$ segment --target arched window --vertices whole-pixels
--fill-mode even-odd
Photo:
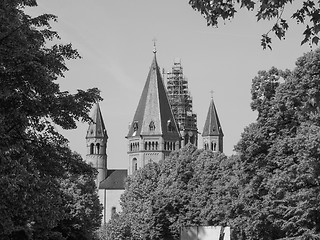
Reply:
[[[185,136],[185,146],[189,141],[189,135],[187,133]]]
[[[164,150],[167,150],[167,145],[165,141],[164,144]]]
[[[173,143],[173,150],[175,150],[175,143]]]
[[[97,143],[96,146],[96,154],[100,154],[100,143]]]
[[[94,143],[91,143],[90,146],[90,154],[94,154]]]
[[[115,217],[116,213],[117,213],[116,208],[117,207],[112,207],[111,210],[111,218]]]
[[[173,128],[171,120],[168,120],[167,123],[167,131],[169,131],[169,132],[173,131]]]
[[[149,143],[145,142],[145,150],[147,150],[148,144]]]
[[[217,145],[215,141],[213,145],[213,150],[216,151],[216,145]]]
[[[149,147],[148,150],[151,150],[151,142],[148,143]]]
[[[193,145],[195,142],[195,136],[194,135],[190,137],[190,141]]]
[[[136,158],[133,158],[132,161],[132,172],[133,174],[136,170],[137,172],[138,167],[138,163]]]
[[[158,150],[158,142],[155,143],[156,150]]]
[[[154,150],[155,144],[156,143],[152,142],[152,150]]]

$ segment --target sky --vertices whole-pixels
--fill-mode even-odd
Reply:
[[[263,50],[260,44],[261,35],[267,32],[272,26],[273,22],[257,22],[253,13],[241,9],[231,21],[220,22],[218,28],[208,27],[204,18],[197,12],[193,10],[186,0],[138,0],[134,1],[124,0],[111,1],[101,0],[54,0],[38,0],[38,7],[26,10],[32,17],[46,12],[58,16],[58,23],[52,23],[52,28],[58,32],[61,38],[60,43],[72,43],[73,47],[79,51],[82,59],[67,61],[68,70],[63,78],[59,79],[61,90],[75,93],[77,89],[100,88],[103,99],[100,106],[109,137],[107,151],[109,168],[126,168],[128,162],[126,137],[129,124],[132,120],[153,58],[153,39],[156,39],[157,57],[159,66],[167,71],[171,69],[175,58],[180,58],[184,71],[189,83],[189,89],[193,98],[193,110],[198,116],[198,130],[202,132],[213,90],[213,97],[224,133],[224,151],[226,155],[232,155],[234,146],[238,142],[245,127],[256,120],[257,113],[252,111],[250,107],[251,96],[250,91],[252,80],[259,70],[268,70],[273,66],[282,69],[294,69],[296,59],[312,49],[307,45],[299,46],[302,39],[303,26],[293,24],[289,29],[285,40],[281,41],[273,37],[273,50]],[[85,158],[86,152],[85,138],[88,124],[79,122],[77,129],[66,131],[56,128],[69,139],[71,149],[79,153]],[[294,8],[290,6],[285,11],[283,17],[289,16]],[[199,135],[199,147],[202,147],[201,135]]]

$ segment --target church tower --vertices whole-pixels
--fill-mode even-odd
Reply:
[[[183,68],[181,64],[181,61],[176,59],[172,68],[171,72],[167,72],[167,86],[168,96],[172,110],[172,111],[177,122],[182,139],[181,144],[183,148],[187,143],[191,143],[197,146],[198,142],[197,116],[193,111],[192,106],[192,98],[188,88],[188,82],[187,78],[183,75]]]
[[[150,162],[158,162],[168,156],[172,150],[180,149],[180,136],[177,125],[170,106],[166,91],[159,68],[156,57],[156,52],[154,49],[154,55],[143,91],[142,92],[134,117],[130,125],[128,134],[126,138],[128,139],[128,156],[129,160],[128,175],[129,175]]]
[[[92,117],[92,121],[89,125],[87,132],[86,139],[87,153],[86,158],[86,162],[93,167],[97,169],[98,173],[96,183],[98,189],[101,182],[106,178],[107,174],[107,156],[106,152],[108,136],[107,133],[102,116],[100,108],[98,103],[96,103],[93,112]]]
[[[223,152],[223,136],[224,136],[220,122],[218,116],[213,99],[213,97],[212,96],[207,116],[202,135],[204,149],[209,150]]]

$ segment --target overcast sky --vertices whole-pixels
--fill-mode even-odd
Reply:
[[[226,155],[232,155],[234,145],[238,142],[245,126],[256,120],[256,114],[250,110],[250,91],[252,78],[261,70],[268,70],[273,66],[283,69],[293,69],[296,59],[304,53],[311,50],[308,45],[300,46],[303,28],[294,24],[289,30],[285,41],[273,40],[273,51],[263,50],[260,45],[260,36],[272,27],[272,22],[257,23],[252,12],[240,11],[232,21],[221,22],[219,28],[207,27],[205,19],[188,5],[188,1],[180,0],[138,0],[134,1],[124,0],[111,1],[105,0],[54,0],[38,0],[38,7],[28,11],[33,15],[44,13],[51,13],[58,16],[58,22],[51,25],[60,34],[62,43],[72,43],[83,58],[66,63],[70,70],[65,74],[65,78],[60,80],[62,90],[67,90],[73,93],[78,89],[98,87],[104,100],[100,105],[109,137],[107,150],[109,168],[126,168],[128,160],[127,155],[127,141],[125,137],[128,131],[128,124],[132,121],[153,57],[153,39],[157,38],[157,57],[159,66],[169,71],[175,58],[180,58],[189,84],[189,89],[193,97],[194,104],[193,110],[198,116],[198,130],[202,132],[211,97],[210,90],[214,91],[213,97],[224,133],[224,148]],[[70,147],[85,157],[86,151],[85,137],[88,124],[79,123],[78,129],[62,133],[70,140]],[[283,16],[289,15],[292,10],[288,9]],[[202,140],[199,135],[199,147],[202,147]]]

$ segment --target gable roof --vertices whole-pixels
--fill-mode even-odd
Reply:
[[[125,182],[127,175],[127,170],[121,169],[109,169],[111,170],[107,170],[107,178],[100,182],[99,187],[99,189],[116,190],[121,190],[125,189]]]
[[[156,58],[156,53],[154,56],[147,78],[146,82],[141,95],[140,100],[138,105],[130,128],[127,137],[130,137],[142,135],[164,135],[169,136],[173,138],[179,139],[180,137],[175,119],[174,119],[165,88]],[[154,126],[151,131],[150,126]]]
[[[101,112],[100,108],[98,103],[96,103],[94,107],[93,113],[91,118],[94,121],[90,122],[87,132],[86,138],[108,138],[107,132],[105,127]]]
[[[218,116],[213,99],[212,97],[210,104],[206,120],[203,131],[202,136],[223,136],[223,132],[222,129]]]

